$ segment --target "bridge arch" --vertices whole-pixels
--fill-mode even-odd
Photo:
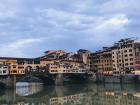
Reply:
[[[33,69],[32,66],[27,66],[25,69],[25,73],[30,73],[32,70]]]

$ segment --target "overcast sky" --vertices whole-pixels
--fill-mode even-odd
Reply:
[[[140,37],[140,0],[0,0],[0,56],[15,57],[37,57],[43,54],[44,51],[54,49],[63,49],[67,51],[76,51],[81,48],[90,50],[91,51],[95,51],[100,49],[104,46],[110,46],[121,38],[132,37]]]

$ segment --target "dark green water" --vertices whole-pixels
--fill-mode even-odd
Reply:
[[[25,83],[27,84],[22,84],[22,86],[17,86],[16,89],[6,90],[4,90],[0,89],[0,105],[140,105],[140,85],[128,84],[121,85],[119,84],[84,84],[78,85],[80,84],[61,86],[44,86],[37,84],[29,84]]]

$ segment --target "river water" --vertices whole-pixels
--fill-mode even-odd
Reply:
[[[43,86],[42,84],[34,83],[17,83],[17,85],[15,89],[6,89],[4,90],[0,89],[0,105],[140,105],[140,85],[128,84],[122,84],[124,85],[116,84],[73,84],[62,86]]]

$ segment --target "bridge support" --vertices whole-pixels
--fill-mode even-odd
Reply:
[[[8,76],[7,80],[6,81],[6,87],[8,88],[12,88],[16,87],[16,76]]]
[[[63,78],[64,80],[63,75],[64,74],[60,73],[56,75],[55,85],[63,85],[63,80],[64,82]]]
[[[1,83],[5,84],[5,87],[8,88],[15,88],[16,84],[16,76],[8,76],[4,77],[1,77],[0,80]]]

